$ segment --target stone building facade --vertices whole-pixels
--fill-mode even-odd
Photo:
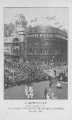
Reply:
[[[37,27],[33,27],[29,30],[31,31],[28,31],[26,39],[27,41],[27,58],[29,61],[44,62],[48,64],[53,62],[53,63],[57,65],[58,64],[67,64],[67,33],[60,30],[56,28],[50,27],[45,27],[35,26]]]
[[[42,26],[38,26],[34,27],[31,27],[26,33],[22,32],[22,34],[20,31],[19,37],[16,37],[12,38],[12,43],[11,40],[10,40],[6,42],[5,40],[4,44],[5,52],[4,51],[5,56],[9,58],[10,57],[12,59],[16,59],[14,60],[19,59],[17,60],[21,59],[25,61],[27,60],[29,61],[40,62],[44,62],[48,64],[53,63],[57,65],[62,64],[67,64],[67,60],[68,48],[67,49],[68,43],[68,37],[66,32],[62,31],[57,28],[52,27],[50,26],[46,27]],[[22,40],[21,38],[22,36]]]

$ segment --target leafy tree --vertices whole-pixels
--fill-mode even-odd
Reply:
[[[24,28],[28,27],[27,26],[27,21],[24,15],[23,14],[19,14],[19,16],[17,18],[16,23],[15,21],[16,26],[20,25]]]
[[[11,36],[15,29],[15,27],[13,23],[8,23],[10,24],[4,24],[4,36],[7,37]]]

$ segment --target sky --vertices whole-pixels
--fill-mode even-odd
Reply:
[[[41,25],[39,24],[44,25],[50,25],[57,26],[63,29],[66,29],[67,31],[68,27],[68,8],[64,7],[66,8],[58,8],[60,7],[56,8],[57,7],[51,8],[52,7],[48,8],[44,7],[46,8],[13,8],[9,7],[11,8],[4,8],[4,24],[7,24],[11,22],[15,22],[15,19],[16,21],[18,15],[21,14],[23,14],[26,18],[28,22],[28,25],[30,25],[30,24],[34,26],[35,25],[39,25],[37,24]],[[33,20],[37,18],[37,21],[33,21]]]

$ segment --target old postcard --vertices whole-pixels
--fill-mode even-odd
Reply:
[[[54,3],[52,2],[48,4],[44,4],[39,3],[31,5],[31,4],[18,3],[14,2],[8,3],[7,4],[1,3],[1,29],[1,58],[1,72],[0,74],[1,78],[0,93],[1,99],[0,101],[1,107],[4,111],[4,114],[2,110],[2,120],[17,119],[19,119],[21,114],[25,114],[26,117],[27,115],[26,111],[29,112],[33,113],[34,112],[42,114],[43,117],[40,117],[44,120],[44,115],[46,119],[50,118],[51,114],[53,114],[54,115],[53,111],[54,111],[57,118],[57,120],[59,116],[59,119],[63,119],[63,115],[58,116],[57,113],[59,111],[68,119],[68,117],[72,118],[71,113],[72,108],[71,103],[71,97],[72,99],[71,90],[71,84],[72,86],[71,77],[71,49],[72,43],[70,39],[71,39],[71,31],[72,27],[71,22],[72,17],[71,12],[72,8],[71,5],[72,5],[71,1],[69,2],[56,2]],[[11,112],[15,114],[15,113],[20,114],[20,115],[15,118],[14,116],[10,117]],[[67,111],[70,111],[69,115],[65,116]],[[46,112],[46,117],[43,113]],[[36,119],[39,119],[39,117],[36,116]],[[30,119],[29,117],[26,119]],[[33,117],[34,119],[34,114]]]
[[[20,8],[10,7],[6,8],[5,6],[4,11],[4,99],[67,99],[68,97],[68,8],[64,7],[45,7],[34,7]]]

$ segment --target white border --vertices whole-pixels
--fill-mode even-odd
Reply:
[[[32,119],[38,119],[40,115],[40,118],[41,120],[46,119],[56,119],[54,120],[58,119],[62,119],[69,120],[67,119],[71,120],[72,116],[72,108],[71,104],[72,94],[71,92],[72,88],[72,82],[71,78],[72,78],[71,72],[72,68],[71,69],[72,63],[71,64],[72,59],[71,52],[72,46],[72,42],[71,40],[72,36],[71,32],[72,34],[72,3],[70,2],[56,2],[58,1],[54,2],[45,2],[47,1],[43,2],[42,1],[38,2],[39,1],[32,2],[34,1],[30,2],[29,2],[28,0],[25,2],[13,2],[15,1],[11,2],[1,2],[0,5],[0,17],[1,15],[0,20],[0,112],[2,113],[1,116],[3,117],[2,120],[10,120],[8,119],[17,120],[15,119],[19,120],[20,118],[25,119],[29,119],[29,115]],[[68,50],[68,78],[69,82],[68,80],[68,98],[70,99],[66,100],[55,100],[51,101],[51,100],[47,102],[47,106],[50,108],[53,107],[51,108],[61,107],[65,109],[63,110],[49,110],[45,112],[39,113],[40,112],[33,113],[35,112],[31,113],[33,112],[30,113],[26,112],[25,113],[23,109],[21,110],[9,110],[8,108],[18,107],[22,108],[24,107],[26,100],[4,100],[3,97],[3,93],[4,95],[3,90],[3,58],[4,60],[3,55],[3,7],[68,7],[69,9],[69,33]],[[40,101],[44,101],[42,100],[37,100],[38,102]],[[31,99],[30,101],[32,101]]]

